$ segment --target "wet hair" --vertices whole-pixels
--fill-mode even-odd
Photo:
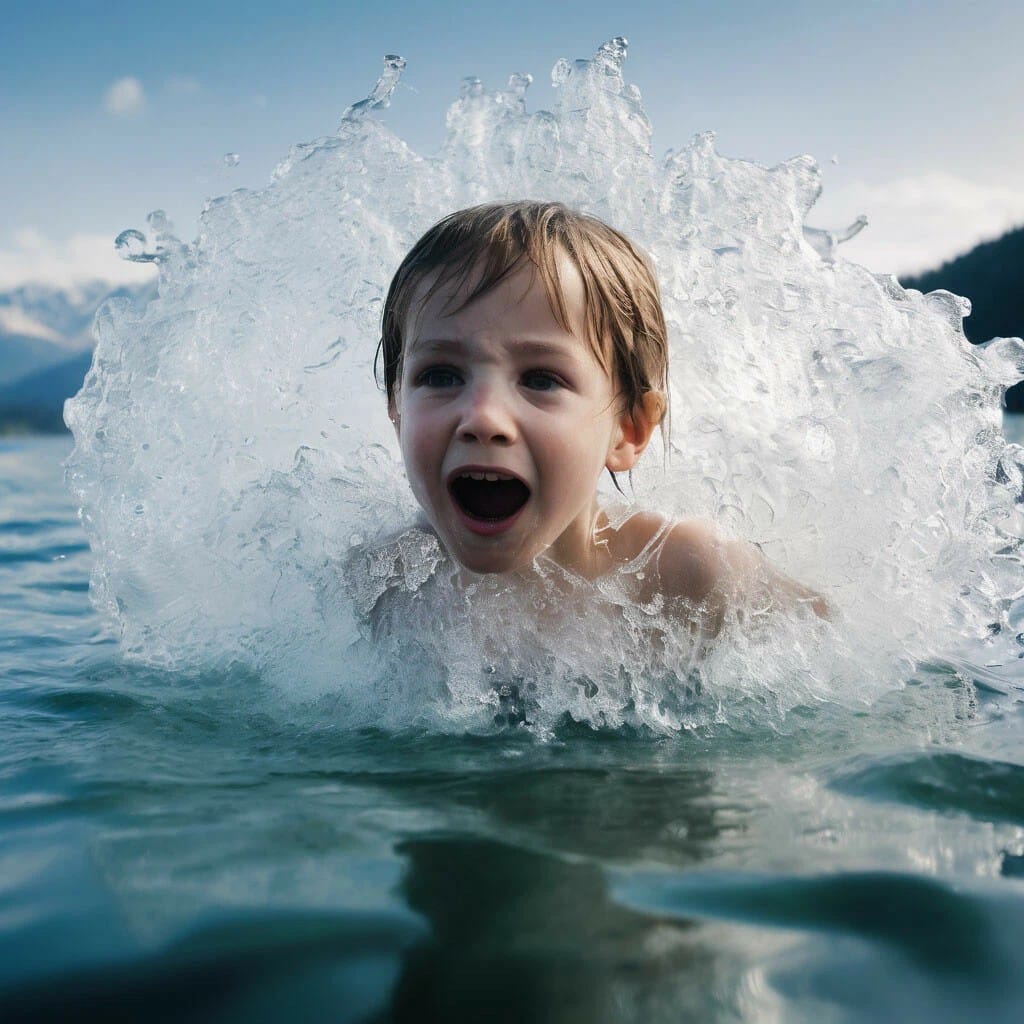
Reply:
[[[414,303],[421,306],[443,287],[456,294],[471,286],[461,305],[449,311],[454,314],[490,290],[527,261],[533,264],[545,287],[553,315],[564,330],[572,332],[558,270],[558,255],[566,254],[583,278],[587,340],[602,367],[609,373],[627,414],[636,415],[643,410],[643,396],[654,391],[667,401],[667,334],[657,281],[649,260],[625,235],[596,218],[572,210],[561,203],[523,200],[481,205],[453,212],[434,225],[415,243],[395,273],[384,305],[381,337],[375,366],[382,365],[385,390],[389,401],[395,399],[406,341],[405,332]],[[436,271],[436,275],[422,295],[419,286]]]

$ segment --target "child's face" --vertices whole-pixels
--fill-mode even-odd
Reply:
[[[459,312],[446,316],[445,309],[458,308],[462,298],[442,289],[423,305],[414,305],[407,328],[403,370],[391,409],[412,490],[451,556],[467,568],[480,573],[504,572],[527,566],[544,550],[563,565],[585,570],[592,562],[597,483],[606,467],[618,472],[631,468],[643,446],[633,444],[633,422],[623,414],[611,380],[584,339],[584,285],[574,265],[564,257],[559,268],[572,333],[561,328],[551,310],[544,285],[528,263]]]

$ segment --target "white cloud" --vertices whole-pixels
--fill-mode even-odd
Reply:
[[[128,76],[117,80],[110,85],[105,96],[105,107],[108,112],[120,116],[128,115],[140,112],[146,106],[146,97],[140,81],[136,77]]]
[[[843,255],[877,272],[912,273],[935,268],[947,260],[965,252],[981,241],[997,237],[1007,230],[1024,222],[1024,188],[982,185],[940,170],[873,183],[854,181],[830,190],[826,176],[826,191],[807,219],[812,225],[834,230],[852,221],[860,213],[868,214],[869,226],[840,250]]]
[[[0,307],[0,329],[5,333],[37,338],[48,341],[59,343],[63,340],[58,332],[34,319],[18,307]]]
[[[27,283],[42,283],[64,288],[69,288],[95,280],[103,280],[114,286],[151,280],[156,272],[152,265],[127,262],[115,254],[113,236],[101,235],[75,234],[63,240],[50,239],[30,226],[14,232],[11,246],[0,248],[0,289],[6,290]]]

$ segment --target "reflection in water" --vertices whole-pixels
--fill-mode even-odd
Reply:
[[[397,1020],[561,1020],[598,1021],[620,1019],[624,1002],[639,1009],[662,990],[664,976],[706,958],[691,942],[682,925],[662,924],[610,902],[603,872],[595,865],[480,839],[413,840],[402,847],[410,862],[404,892],[411,907],[430,919],[432,938],[409,955],[393,1001]]]
[[[604,860],[644,860],[682,865],[700,862],[723,828],[719,821],[723,809],[714,800],[711,771],[670,767],[602,768],[560,768],[551,767],[449,774],[406,775],[388,780],[386,788],[392,798],[399,795],[434,808],[457,823],[465,818],[461,811],[472,810],[474,834],[516,839],[529,848],[543,846],[564,854]],[[730,810],[729,828],[737,827]]]
[[[429,920],[431,936],[409,954],[394,996],[393,1010],[396,1020],[606,1021],[703,1018],[709,1010],[709,982],[717,972],[713,956],[690,924],[634,911],[612,901],[602,862],[609,860],[670,862],[680,866],[698,862],[717,836],[709,773],[644,769],[531,771],[455,779],[443,790],[447,801],[486,812],[484,829],[411,838],[398,847],[409,863],[402,889],[408,905]],[[481,830],[506,839],[483,837]]]

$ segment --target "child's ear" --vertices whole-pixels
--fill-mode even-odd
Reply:
[[[638,408],[623,413],[606,462],[606,468],[613,472],[627,472],[635,466],[664,415],[666,406],[664,396],[658,392],[648,392],[641,396]]]
[[[397,394],[392,394],[388,400],[388,415],[395,429],[396,435],[400,433],[400,417],[397,404]]]

